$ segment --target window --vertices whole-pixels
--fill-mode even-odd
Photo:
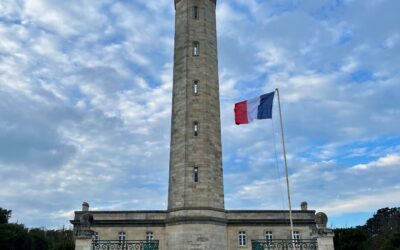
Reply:
[[[119,232],[118,235],[118,240],[120,244],[125,242],[126,238],[126,233],[124,232]]]
[[[246,233],[244,231],[240,231],[238,235],[239,237],[239,246],[246,246]]]
[[[199,168],[198,167],[194,167],[193,172],[193,176],[194,182],[198,182],[199,180]]]
[[[199,124],[196,120],[193,124],[194,137],[195,135],[197,137],[199,134]]]
[[[199,81],[198,80],[194,80],[193,83],[193,93],[196,95],[198,95],[199,91]]]
[[[266,241],[268,242],[272,242],[273,236],[272,232],[271,231],[267,231],[265,235]]]
[[[154,239],[153,232],[149,231],[147,232],[146,233],[146,241],[150,241]]]
[[[199,42],[193,42],[193,56],[198,56],[199,54]]]
[[[99,236],[98,232],[94,232],[92,236],[92,240],[95,242],[97,242],[99,240]]]
[[[294,231],[293,234],[293,240],[294,242],[298,242],[300,239],[300,235],[299,231]]]
[[[192,9],[192,18],[194,19],[198,19],[199,17],[199,10],[198,6],[193,6]]]

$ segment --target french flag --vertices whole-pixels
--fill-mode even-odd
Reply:
[[[243,124],[247,124],[251,122],[255,119],[272,119],[272,109],[274,96],[275,92],[271,92],[252,99],[236,103],[235,104],[234,113],[235,111],[235,123],[238,125]]]

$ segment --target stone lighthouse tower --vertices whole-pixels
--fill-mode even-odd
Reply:
[[[176,250],[183,249],[226,249],[226,226],[222,169],[219,93],[217,47],[216,26],[216,0],[175,0],[176,15],[173,84],[173,96],[169,184],[168,217],[166,228],[166,234],[167,248]]]

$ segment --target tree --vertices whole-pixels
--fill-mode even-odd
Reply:
[[[11,210],[4,209],[0,208],[0,249],[3,250],[9,249],[16,250],[73,250],[75,249],[72,230],[47,230],[40,228],[36,228],[30,229],[26,228],[21,224],[8,224],[8,221],[11,216]]]
[[[384,234],[390,232],[395,232],[400,233],[400,208],[390,208],[386,207],[386,208],[379,209],[373,216],[373,217],[367,220],[365,227],[369,234],[373,235],[378,234]]]
[[[362,227],[358,227],[356,228],[350,228],[336,229],[334,230],[335,236],[334,240],[335,250],[362,250],[366,249],[365,247],[368,236],[364,229]]]
[[[400,233],[396,233],[389,235],[389,236],[386,240],[383,245],[382,250],[400,250]]]
[[[12,210],[10,210],[4,209],[0,207],[0,224],[7,224],[9,219],[11,216]]]
[[[372,217],[368,219],[365,225],[354,228],[334,229],[335,235],[334,242],[336,250],[356,249],[375,250],[400,250],[400,208],[389,208],[385,207],[378,210]]]
[[[7,249],[20,250],[31,249],[31,245],[30,243],[28,231],[23,225],[15,224],[1,224],[0,227],[0,249]]]

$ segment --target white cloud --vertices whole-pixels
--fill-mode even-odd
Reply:
[[[355,170],[367,170],[372,168],[389,167],[395,167],[400,168],[400,155],[399,155],[390,154],[383,157],[382,157],[375,161],[367,163],[368,164],[358,164],[350,169],[350,171]]]
[[[375,211],[385,206],[390,207],[396,207],[399,205],[396,197],[400,197],[400,189],[395,189],[393,190],[385,190],[378,193],[370,193],[367,195],[363,195],[352,197],[348,199],[340,200],[329,202],[323,207],[318,207],[318,211],[323,211],[332,215],[355,212],[364,212]]]

